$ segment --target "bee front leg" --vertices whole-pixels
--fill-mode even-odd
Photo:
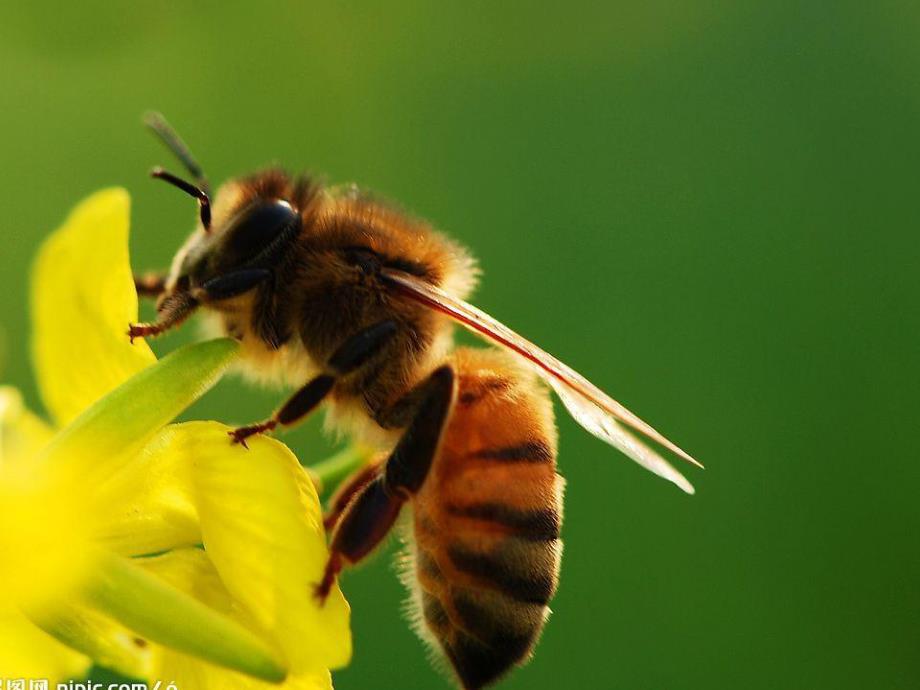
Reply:
[[[132,342],[139,337],[155,337],[181,324],[199,307],[199,301],[186,292],[178,292],[161,298],[157,308],[157,320],[152,323],[130,324],[127,334]]]
[[[375,469],[376,473],[348,503],[334,532],[330,546],[330,555],[323,576],[315,591],[316,596],[321,602],[326,599],[339,573],[345,566],[357,563],[370,553],[384,540],[397,518],[403,504],[421,488],[436,454],[454,402],[456,385],[453,368],[443,365],[410,394],[420,401],[412,420],[383,466]]]
[[[363,329],[347,339],[333,354],[327,363],[327,372],[319,375],[310,381],[293,395],[270,419],[249,426],[241,427],[229,432],[233,442],[246,446],[245,440],[254,435],[271,431],[279,426],[290,426],[302,420],[325,398],[339,378],[355,371],[373,357],[381,352],[397,331],[397,324],[389,319]]]

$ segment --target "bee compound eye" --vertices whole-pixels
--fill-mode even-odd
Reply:
[[[257,203],[245,211],[232,223],[227,233],[227,248],[235,255],[242,258],[249,258],[257,255],[270,246],[282,233],[300,225],[300,215],[288,202],[280,200]]]

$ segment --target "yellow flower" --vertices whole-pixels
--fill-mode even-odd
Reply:
[[[227,442],[227,428],[214,422],[168,423],[214,384],[236,355],[236,343],[220,339],[180,349],[158,362],[144,342],[129,343],[124,330],[138,315],[127,251],[129,198],[122,189],[100,191],[82,203],[42,247],[32,275],[33,352],[40,392],[53,422],[48,424],[24,408],[16,390],[0,389],[0,677],[47,678],[52,682],[82,676],[93,662],[135,677],[176,682],[177,687],[201,690],[234,687],[330,688],[330,669],[346,665],[351,653],[348,605],[337,588],[322,607],[311,596],[328,556],[317,494],[312,481],[287,448],[271,438],[254,439],[248,452]]]

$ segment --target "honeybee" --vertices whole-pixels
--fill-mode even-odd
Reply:
[[[197,199],[199,210],[197,226],[175,257],[168,275],[148,275],[136,280],[139,293],[157,298],[157,321],[129,326],[130,338],[154,336],[176,326],[201,307],[213,315],[221,332],[240,340],[245,365],[256,375],[280,378],[298,389],[269,419],[231,431],[232,442],[245,445],[248,437],[295,424],[324,402],[329,425],[372,439],[384,451],[345,483],[331,501],[327,524],[331,530],[329,561],[315,594],[324,600],[341,569],[362,561],[387,535],[404,509],[412,510],[405,575],[419,635],[448,660],[461,686],[470,689],[485,687],[529,658],[546,621],[560,570],[563,479],[556,471],[557,437],[548,383],[580,425],[656,474],[692,494],[691,484],[652,447],[650,441],[697,465],[693,458],[563,363],[465,301],[475,286],[478,268],[467,250],[423,222],[353,187],[328,188],[311,178],[271,169],[225,183],[212,201],[207,179],[188,148],[158,114],[146,122],[192,174],[193,184],[157,168],[151,173]],[[458,322],[500,348],[451,348],[452,328]]]

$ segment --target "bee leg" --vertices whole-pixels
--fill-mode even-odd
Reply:
[[[181,324],[198,308],[199,302],[187,292],[176,292],[165,297],[161,295],[157,308],[157,320],[152,323],[130,324],[127,334],[132,342],[138,337],[155,337]]]
[[[328,596],[338,574],[345,566],[357,563],[369,554],[386,537],[397,518],[403,503],[422,486],[435,455],[455,398],[455,377],[451,366],[442,366],[418,387],[420,404],[412,420],[384,465],[347,505],[332,538],[329,558],[321,581],[314,592],[321,602]]]
[[[218,301],[232,298],[245,293],[272,277],[271,271],[264,269],[244,269],[215,277],[194,290],[195,296],[202,302]]]
[[[413,417],[387,461],[385,468],[386,487],[392,492],[408,495],[416,493],[426,478],[431,464],[437,452],[445,425],[453,407],[456,388],[454,371],[449,364],[438,368],[410,394],[420,401]]]
[[[164,292],[166,283],[166,276],[158,273],[144,273],[146,274],[134,276],[134,282],[137,293],[139,297],[152,298],[157,298],[160,294]]]
[[[324,526],[328,533],[335,527],[339,519],[355,496],[359,493],[372,481],[379,475],[385,456],[380,456],[370,461],[367,465],[356,471],[341,484],[329,500],[329,509],[324,515]]]
[[[389,319],[363,329],[347,339],[333,354],[326,365],[330,373],[320,374],[295,393],[270,419],[253,425],[238,428],[230,432],[233,442],[245,445],[245,439],[256,434],[272,431],[279,426],[289,426],[298,422],[314,409],[325,397],[333,387],[338,377],[351,373],[381,351],[397,331],[397,324]]]
[[[378,354],[397,332],[398,328],[397,324],[391,320],[385,320],[361,330],[356,334],[348,338],[333,354],[327,362],[327,366],[336,376],[344,376],[356,370],[374,356]]]
[[[401,495],[390,493],[386,487],[383,474],[378,471],[377,476],[365,486],[352,500],[343,514],[330,544],[330,556],[327,562],[322,579],[315,588],[315,595],[321,602],[325,601],[339,573],[345,565],[349,565],[359,562],[384,540],[398,516],[405,499]]]
[[[335,382],[335,377],[323,374],[314,378],[299,390],[269,419],[255,424],[237,428],[229,433],[234,444],[238,443],[246,447],[246,439],[252,436],[274,430],[279,424],[287,426],[295,423],[304,417],[316,407],[322,401],[332,388]]]

